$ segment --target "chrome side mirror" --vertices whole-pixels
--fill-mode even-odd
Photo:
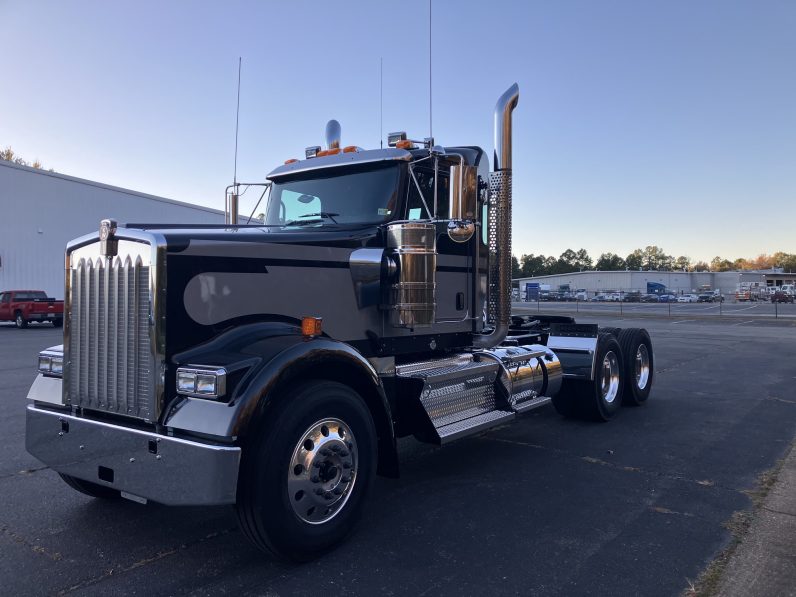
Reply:
[[[449,202],[450,208],[448,234],[452,241],[463,243],[470,240],[475,230],[474,221],[476,217],[478,188],[477,175],[477,170],[475,166],[465,165],[452,165],[450,172],[450,191]]]

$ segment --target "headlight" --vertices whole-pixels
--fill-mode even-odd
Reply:
[[[63,354],[50,351],[43,351],[38,356],[38,371],[43,374],[50,376],[61,377],[63,373]]]
[[[221,367],[191,365],[187,367],[182,367],[177,370],[176,381],[177,393],[183,395],[212,399],[224,396],[226,389],[226,377],[227,373],[225,369]]]

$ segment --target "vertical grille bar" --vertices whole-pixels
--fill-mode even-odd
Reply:
[[[129,256],[122,261],[118,257],[111,261],[81,259],[71,271],[71,283],[69,357],[69,377],[68,397],[71,404],[94,410],[103,410],[152,420],[155,412],[154,395],[151,388],[153,359],[151,352],[150,329],[149,266],[144,264],[139,255],[133,264]]]

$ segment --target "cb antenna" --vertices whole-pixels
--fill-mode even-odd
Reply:
[[[433,138],[432,101],[432,0],[429,0],[429,136]]]
[[[383,57],[380,57],[380,132],[379,136],[380,142],[380,149],[383,148]]]
[[[239,55],[238,83],[237,86],[237,98],[236,117],[235,140],[234,167],[233,184],[237,186],[237,164],[238,142],[239,116],[240,94],[241,66],[242,59]]]

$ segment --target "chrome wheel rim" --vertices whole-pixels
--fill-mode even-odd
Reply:
[[[323,524],[336,516],[347,502],[355,485],[358,456],[356,440],[349,426],[339,419],[329,418],[316,422],[303,433],[294,449],[287,474],[288,499],[297,517],[308,524]]]
[[[619,365],[617,357],[613,351],[610,351],[605,354],[602,365],[601,386],[602,399],[607,403],[613,403],[617,397],[619,388]]]
[[[650,368],[649,352],[645,344],[641,343],[638,348],[635,359],[635,368],[636,384],[639,389],[643,390],[647,385],[649,380]]]

